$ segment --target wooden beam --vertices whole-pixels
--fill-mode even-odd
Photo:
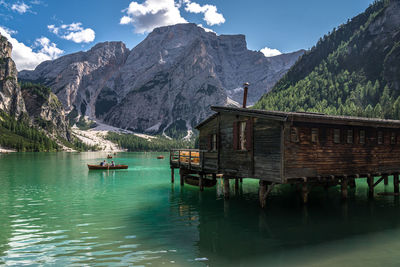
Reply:
[[[204,175],[202,172],[199,176],[199,185],[200,191],[204,191]]]
[[[380,177],[382,178],[378,179],[378,181],[373,184],[373,187],[375,187],[381,182],[382,182],[383,179],[384,181],[384,177]]]
[[[179,174],[180,172],[180,185],[183,186],[184,186],[184,172],[181,168]]]
[[[225,177],[224,178],[224,197],[225,199],[229,199],[230,195],[230,193],[229,178]]]
[[[367,177],[367,181],[369,188],[369,197],[372,198],[373,198],[374,194],[374,185],[373,187],[374,181],[374,177],[370,174],[368,174]]]
[[[174,168],[171,168],[171,183],[174,183]]]
[[[342,199],[347,199],[348,195],[348,180],[347,176],[343,176],[343,178],[341,180],[341,189]]]
[[[384,185],[387,186],[388,184],[388,176],[389,175],[385,174],[382,176],[384,179]]]
[[[239,190],[239,179],[237,178],[235,178],[235,192],[237,193]]]
[[[262,180],[260,180],[259,183],[259,200],[261,208],[264,208],[266,205],[266,200],[267,186],[267,182]]]
[[[399,174],[397,173],[395,174],[393,174],[393,179],[394,189],[394,193],[397,193],[398,195],[399,191]]]
[[[352,187],[352,189],[356,187],[356,183],[355,178],[350,178],[349,181],[349,185],[351,189]]]
[[[305,205],[308,201],[308,197],[309,191],[308,184],[306,183],[302,183],[301,192],[302,197],[302,201]]]
[[[212,180],[215,181],[216,181],[216,174],[212,174]]]

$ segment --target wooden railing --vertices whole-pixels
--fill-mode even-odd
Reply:
[[[198,149],[173,149],[171,150],[170,151],[170,160],[171,164],[178,164],[179,166],[184,165],[189,166],[189,168],[194,167],[202,167],[202,162],[204,151],[202,151]]]

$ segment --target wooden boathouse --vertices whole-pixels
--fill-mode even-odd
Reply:
[[[237,187],[238,181],[244,178],[260,179],[259,197],[261,206],[265,206],[267,196],[274,186],[280,184],[299,184],[303,202],[307,202],[310,186],[319,185],[324,186],[341,185],[342,198],[346,198],[348,186],[355,186],[355,179],[366,178],[368,183],[370,196],[374,195],[374,187],[383,181],[387,184],[389,175],[393,175],[394,194],[399,194],[400,152],[400,121],[343,116],[334,116],[316,113],[296,112],[283,112],[215,106],[211,108],[215,113],[195,127],[199,130],[199,150],[170,150],[170,164],[172,171],[172,183],[175,168],[179,168],[182,186],[187,175],[198,176],[198,182],[201,191],[207,179],[215,180],[218,175],[224,179],[224,196],[229,198],[229,180],[234,179]]]

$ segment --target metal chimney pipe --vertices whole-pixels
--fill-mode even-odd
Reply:
[[[244,90],[243,101],[243,106],[241,107],[246,108],[247,100],[248,89],[249,83],[247,82],[242,86],[244,86]]]

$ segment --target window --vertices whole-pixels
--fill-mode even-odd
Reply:
[[[396,144],[396,134],[397,133],[393,132],[391,134],[391,144]]]
[[[216,151],[217,149],[217,134],[212,134],[211,143],[212,143],[211,148],[212,151]]]
[[[333,138],[334,143],[339,144],[340,142],[340,129],[334,129],[334,140]]]
[[[246,122],[244,121],[239,123],[239,149],[242,150],[247,150],[246,147]]]
[[[360,130],[359,134],[360,133],[359,143],[361,144],[365,144],[365,130]]]
[[[298,129],[296,127],[292,127],[291,130],[291,142],[295,142],[295,143],[299,142],[299,140]]]
[[[383,139],[383,132],[382,131],[378,131],[378,139],[377,137],[378,141],[378,144],[383,144],[384,140]]]
[[[312,128],[311,133],[311,139],[312,143],[318,143],[318,129],[316,128]]]
[[[347,142],[348,144],[352,144],[353,142],[353,130],[347,130]]]

